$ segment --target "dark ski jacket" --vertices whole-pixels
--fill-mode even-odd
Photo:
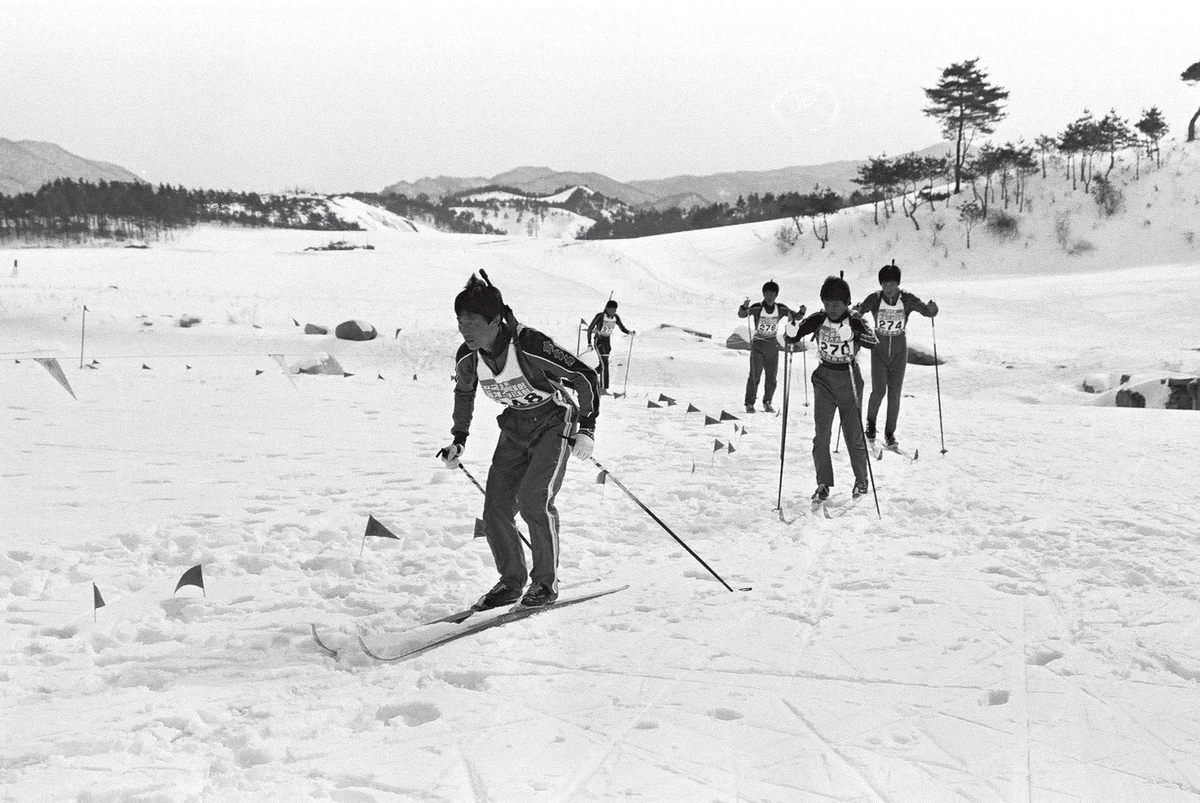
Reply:
[[[856,351],[859,346],[872,350],[879,340],[860,315],[852,310],[848,310],[845,317],[840,320],[829,319],[826,313],[822,310],[808,316],[798,324],[796,330],[786,335],[784,340],[788,344],[795,344],[805,337],[816,334],[827,321],[833,324],[840,324],[849,319],[849,325],[854,334],[853,341]],[[836,370],[848,370],[849,363],[836,363],[828,361],[819,347],[818,354],[821,358],[820,366]]]
[[[577,401],[579,430],[594,435],[599,409],[600,388],[596,370],[556,344],[549,336],[516,322],[511,313],[507,313],[498,340],[493,347],[498,355],[507,352],[510,344],[515,345],[514,353],[523,374],[534,387],[545,392],[563,391],[567,400],[572,397],[564,391],[572,390]],[[478,361],[482,358],[491,369],[495,367],[493,355],[481,350],[472,350],[463,342],[456,355],[453,423],[451,432],[455,443],[465,444],[473,416],[478,379]]]
[[[593,318],[587,329],[587,334],[590,342],[593,337],[600,335],[600,331],[606,314],[602,311]],[[628,334],[630,333],[621,320],[619,315],[614,313],[615,324],[623,333]]]

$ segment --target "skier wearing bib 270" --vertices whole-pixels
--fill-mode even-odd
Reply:
[[[872,350],[871,369],[872,387],[867,407],[866,439],[871,442],[872,452],[877,433],[876,419],[884,394],[888,399],[884,431],[884,444],[891,449],[899,449],[895,436],[907,359],[907,347],[905,331],[908,316],[914,311],[931,318],[937,315],[939,306],[933,301],[926,303],[911,293],[900,289],[901,270],[893,263],[882,267],[877,275],[882,289],[872,293],[854,308],[860,314],[872,313],[880,346]]]
[[[607,391],[609,387],[609,356],[611,352],[611,336],[614,328],[618,328],[628,336],[637,333],[627,329],[616,312],[618,304],[615,300],[609,300],[606,305],[604,311],[597,313],[589,325],[587,331],[588,338],[599,357],[600,362],[597,368],[602,391]]]
[[[818,486],[813,496],[814,503],[825,502],[834,483],[830,444],[834,412],[838,413],[855,477],[853,497],[869,492],[866,445],[862,433],[860,401],[864,383],[855,358],[860,346],[870,349],[876,345],[876,339],[861,317],[850,310],[850,287],[842,278],[829,276],[821,286],[820,297],[825,309],[809,316],[787,333],[786,342],[795,343],[809,335],[814,335],[820,363],[812,375],[815,434],[813,440],[813,455]]]
[[[775,303],[780,287],[773,281],[768,281],[762,287],[763,301],[751,305],[748,298],[742,303],[737,312],[739,318],[752,317],[754,327],[750,355],[750,366],[745,395],[745,410],[749,413],[755,412],[755,404],[760,378],[765,371],[763,395],[763,409],[767,412],[774,412],[771,404],[777,381],[779,346],[777,336],[780,324],[786,318],[788,322],[794,321],[797,314],[803,315],[803,306],[798,313],[791,311],[786,305]]]
[[[456,356],[452,443],[438,452],[447,466],[454,466],[464,450],[473,414],[476,389],[482,385],[485,395],[506,407],[498,418],[500,432],[486,484],[483,525],[501,580],[474,605],[479,611],[517,602],[530,607],[552,604],[558,597],[559,517],[554,503],[570,455],[586,460],[592,453],[599,400],[597,376],[594,370],[539,331],[520,325],[484,272],[481,279],[473,275],[455,301],[458,328],[465,341]],[[533,568],[528,570],[515,520],[518,509],[529,528]],[[527,579],[532,582],[522,596]],[[577,406],[569,390],[577,396]]]

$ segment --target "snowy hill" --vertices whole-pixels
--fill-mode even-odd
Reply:
[[[52,143],[33,141],[14,142],[0,137],[0,194],[12,195],[36,191],[40,187],[56,179],[83,180],[93,182],[101,181],[144,182],[141,178],[124,168],[104,162],[90,160],[79,157]]]
[[[831,215],[825,248],[809,229],[785,249],[777,221],[624,241],[562,241],[521,237],[427,236],[381,225],[368,252],[305,252],[313,232],[200,226],[150,249],[0,249],[1,608],[5,637],[0,648],[0,782],[12,800],[719,801],[1194,801],[1200,793],[1200,559],[1195,458],[1200,412],[1099,406],[1082,382],[1101,371],[1147,378],[1200,375],[1200,336],[1188,311],[1200,307],[1200,251],[1195,236],[1200,147],[1174,145],[1159,168],[1134,181],[1124,161],[1114,173],[1126,210],[1109,218],[1059,173],[1030,180],[1031,205],[1010,224],[974,229],[969,250],[954,208],[874,222],[870,206]],[[475,270],[486,270],[518,317],[575,351],[580,325],[613,296],[634,336],[614,341],[614,384],[628,395],[601,401],[595,463],[569,462],[559,497],[563,594],[630,585],[624,592],[501,627],[394,665],[373,662],[356,637],[409,647],[455,626],[411,627],[465,607],[496,581],[491,553],[473,534],[483,498],[463,471],[445,469],[433,455],[450,440],[456,293]],[[942,307],[935,324],[913,315],[910,341],[940,351],[942,366],[909,366],[898,436],[921,457],[872,460],[873,496],[837,520],[812,515],[812,353],[793,357],[788,416],[740,413],[747,357],[722,346],[740,302],[774,277],[785,303],[815,308],[821,279],[844,270],[857,300],[875,288],[878,266],[895,258],[907,289]],[[486,483],[498,409],[480,395],[463,466]],[[353,320],[369,321],[382,335],[365,343],[303,333],[303,326]],[[286,367],[314,360],[343,367],[342,375],[293,374]],[[834,456],[838,496],[849,490],[846,444]],[[330,658],[310,638],[313,623],[340,652]],[[668,526],[690,553],[620,489],[617,480]],[[177,584],[191,567],[202,566],[204,588]],[[398,537],[366,537],[369,515]],[[39,360],[56,359],[71,395]]]
[[[589,187],[577,185],[562,188],[548,195],[524,194],[510,190],[493,188],[461,194],[454,199],[464,205],[452,207],[454,211],[491,226],[495,230],[512,236],[546,237],[557,239],[577,239],[592,227],[600,217],[610,217],[615,212],[626,208],[622,203],[606,197]]]

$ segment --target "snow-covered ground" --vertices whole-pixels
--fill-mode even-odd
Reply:
[[[0,250],[0,612],[0,799],[26,801],[336,800],[341,801],[1185,801],[1200,798],[1200,515],[1197,511],[1199,413],[1098,406],[1080,383],[1098,371],[1149,378],[1200,374],[1200,339],[1189,311],[1200,307],[1200,255],[1184,234],[1195,222],[1195,154],[1176,152],[1159,177],[1127,188],[1132,214],[1094,226],[1096,212],[1057,185],[1040,190],[1022,240],[998,243],[980,228],[967,251],[954,225],[870,224],[870,209],[839,214],[824,250],[807,234],[789,254],[778,253],[775,222],[619,243],[371,232],[372,251],[306,252],[314,233],[199,229],[148,249]],[[449,439],[455,292],[483,267],[521,318],[574,349],[579,326],[613,295],[636,338],[615,342],[614,382],[629,396],[602,402],[596,457],[737,590],[729,592],[591,464],[571,463],[561,494],[563,593],[629,584],[628,591],[473,636],[398,665],[368,659],[352,636],[380,638],[468,605],[496,579],[489,552],[471,533],[483,498],[461,472],[444,469],[433,455]],[[872,467],[879,500],[834,521],[810,516],[812,419],[797,357],[778,516],[781,416],[740,414],[747,357],[723,347],[741,300],[775,277],[785,304],[815,306],[822,277],[844,269],[857,299],[876,287],[875,270],[895,257],[907,288],[942,307],[936,328],[914,315],[912,342],[939,350],[942,368],[909,367],[899,437],[922,454],[913,464],[888,453]],[[464,464],[480,481],[486,476],[498,412],[481,396]],[[302,334],[303,323],[331,326],[352,318],[374,323],[382,337],[364,344]],[[277,364],[331,354],[350,376],[287,376]],[[1094,248],[1069,256],[1055,237],[1056,217],[1068,211]],[[72,398],[33,357],[57,357],[77,398]],[[345,649],[330,659],[309,638],[313,621]],[[174,589],[183,571],[200,563],[207,587]],[[844,443],[835,461],[840,495],[851,485]],[[400,537],[363,539],[369,514]],[[725,410],[739,420],[704,425]],[[1147,211],[1143,191],[1165,199]],[[93,611],[93,582],[107,604]]]

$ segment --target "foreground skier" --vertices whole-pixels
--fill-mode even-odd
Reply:
[[[554,502],[570,454],[584,460],[591,456],[599,401],[598,374],[543,333],[519,324],[484,271],[481,278],[473,275],[455,300],[455,311],[464,341],[456,356],[452,443],[437,453],[449,467],[463,454],[473,414],[476,388],[482,385],[485,395],[506,407],[498,418],[500,433],[486,484],[483,525],[501,580],[473,606],[479,611],[519,602],[532,608],[553,603],[558,598],[559,518]],[[533,569],[528,570],[515,520],[518,509],[529,528]],[[568,388],[574,391],[579,405],[571,398]],[[532,583],[522,596],[528,578]]]
[[[852,496],[857,497],[869,492],[866,443],[863,438],[859,401],[862,397],[863,379],[854,358],[860,347],[874,348],[876,339],[861,317],[850,310],[850,286],[840,277],[829,276],[821,286],[820,297],[825,309],[807,317],[785,336],[788,344],[794,343],[814,333],[820,362],[812,375],[815,432],[813,440],[813,455],[818,486],[812,497],[814,504],[826,502],[834,482],[830,443],[834,413],[839,415],[855,478]]]

